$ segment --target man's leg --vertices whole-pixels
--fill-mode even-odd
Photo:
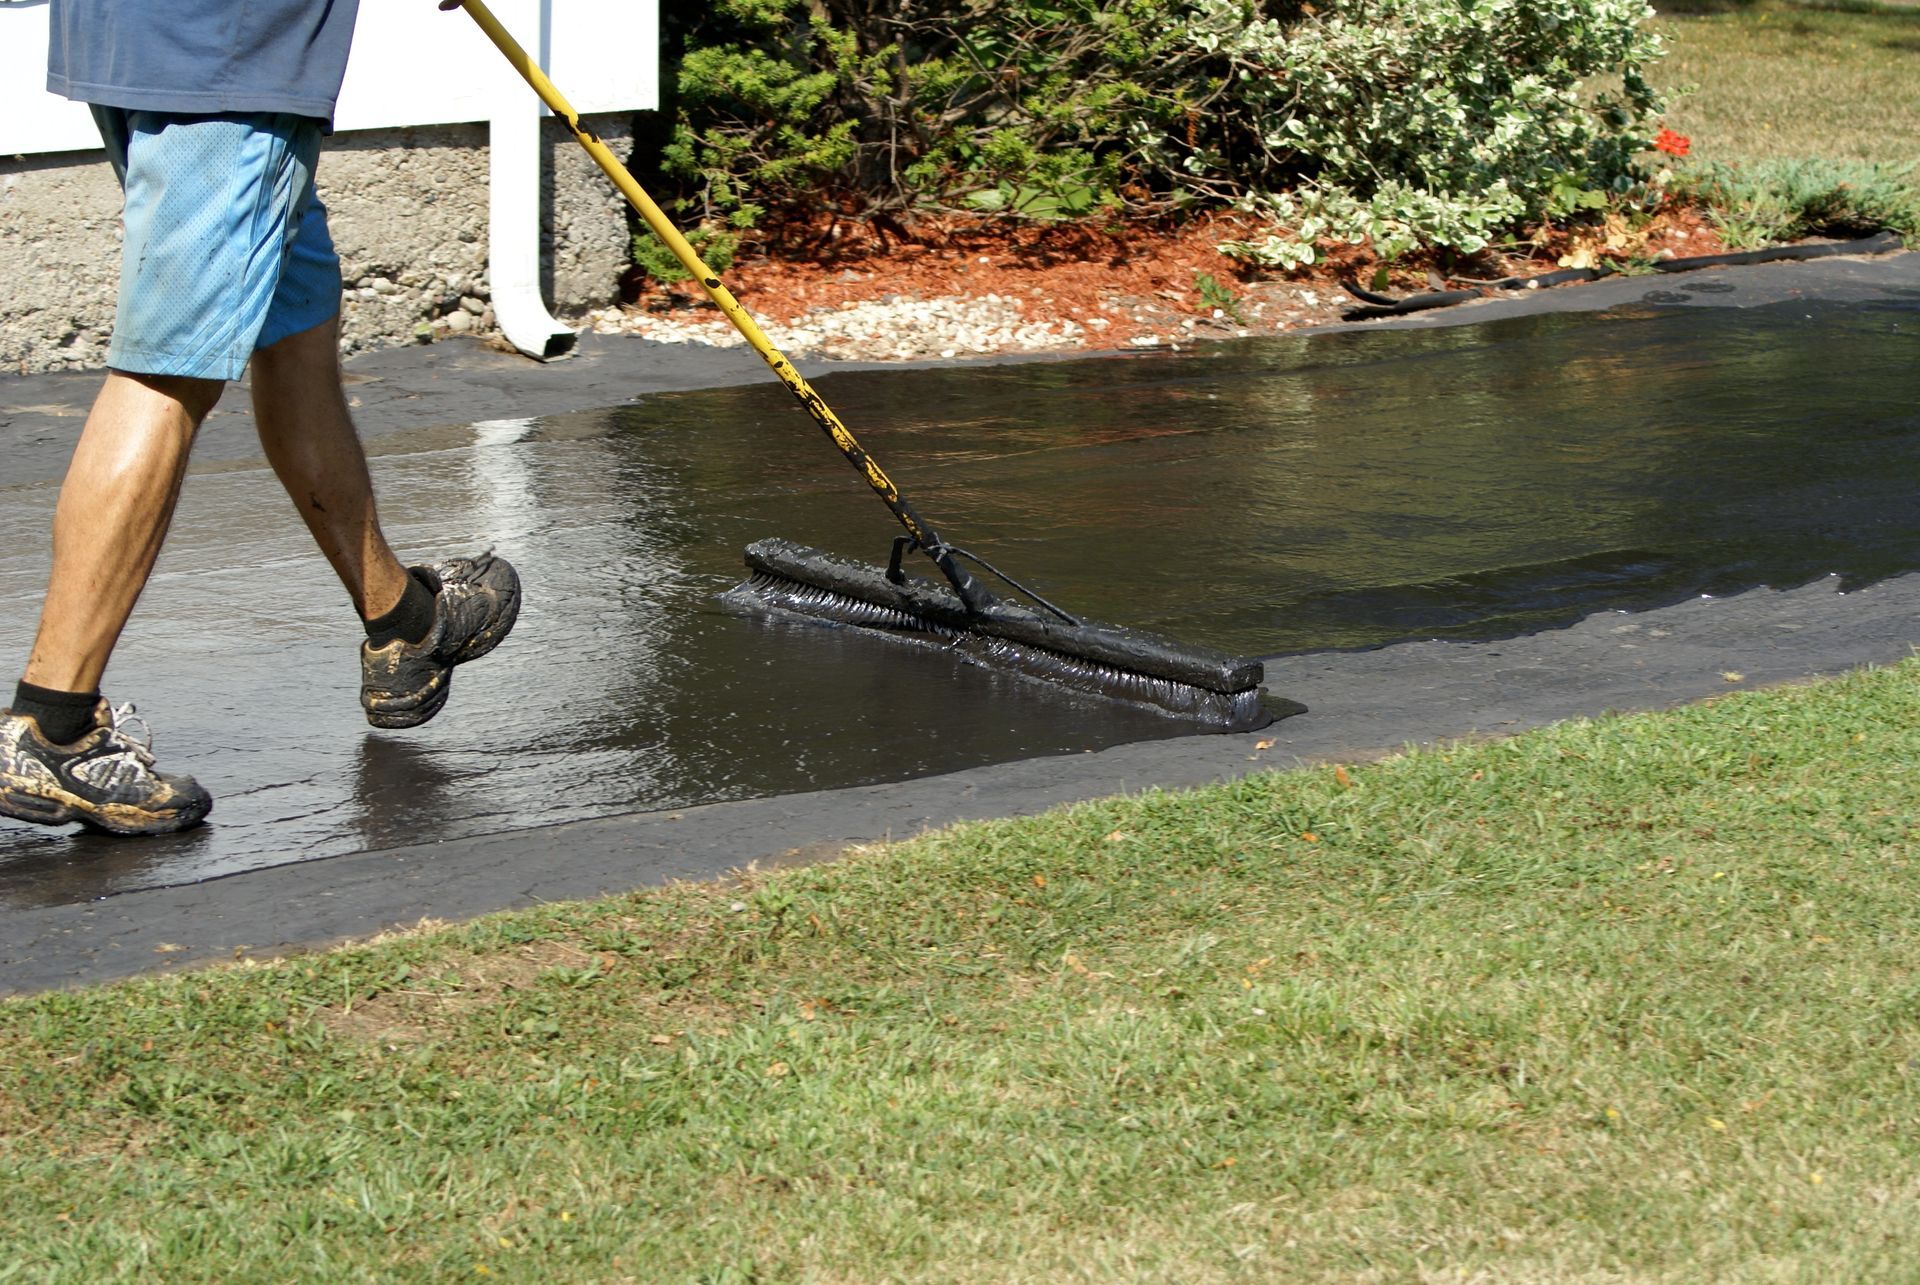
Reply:
[[[61,491],[54,520],[53,566],[36,641],[12,707],[0,713],[0,815],[47,825],[79,821],[114,833],[151,835],[197,824],[211,810],[211,797],[191,778],[157,771],[143,741],[132,740],[98,692],[109,656],[151,572],[170,524],[195,433],[225,387],[223,380],[126,374],[111,371],[88,417]]]
[[[144,586],[169,527],[195,433],[225,387],[222,381],[110,373],[89,415],[59,496],[53,528],[53,568],[38,633],[24,676],[29,684],[62,692],[95,694],[112,650]]]
[[[446,703],[453,667],[484,656],[511,630],[517,616],[521,586],[512,565],[492,555],[453,559],[410,571],[397,560],[380,529],[365,453],[353,426],[340,381],[337,315],[257,349],[251,369],[256,423],[265,453],[319,546],[345,586],[369,634],[362,655],[362,704],[375,727],[410,728],[432,719]]]
[[[379,526],[367,462],[342,392],[338,354],[338,315],[255,352],[251,376],[255,421],[265,454],[319,546],[341,580],[363,620],[384,617],[399,604],[409,582],[409,574],[391,550]]]

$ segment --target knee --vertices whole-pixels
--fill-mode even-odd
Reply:
[[[154,393],[176,403],[196,427],[217,404],[226,386],[224,380],[144,374],[117,371],[113,373],[142,385]]]

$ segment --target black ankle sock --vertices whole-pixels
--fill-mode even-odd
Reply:
[[[22,681],[17,686],[12,710],[13,714],[33,717],[46,741],[58,745],[70,745],[94,727],[99,692],[80,693],[44,688]]]
[[[369,642],[374,648],[382,647],[398,639],[413,643],[424,640],[433,627],[436,587],[427,581],[419,569],[410,569],[408,585],[396,606],[384,615],[364,621]]]

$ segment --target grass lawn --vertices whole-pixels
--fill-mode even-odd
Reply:
[[[1887,6],[1860,12],[1776,4],[1709,15],[1662,15],[1656,27],[1670,37],[1671,55],[1655,69],[1654,81],[1669,92],[1692,85],[1697,91],[1675,98],[1667,123],[1693,140],[1693,156],[1708,161],[1743,162],[1808,158],[1905,164],[1920,162],[1920,8]]]
[[[1570,723],[1511,740],[1089,805],[1029,820],[973,825],[819,867],[515,915],[308,958],[0,1003],[0,1279],[850,1281],[1903,1279],[1920,1259],[1920,771],[1920,662],[1809,687],[1737,695],[1669,714]]]

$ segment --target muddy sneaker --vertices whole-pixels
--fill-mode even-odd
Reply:
[[[115,710],[103,700],[97,710],[95,728],[70,745],[55,745],[43,738],[33,718],[0,710],[0,815],[40,824],[80,823],[118,835],[152,835],[182,830],[199,823],[211,811],[212,797],[190,777],[159,774],[150,750],[150,731],[128,703]],[[135,738],[127,724],[138,723],[144,734]]]
[[[520,581],[511,564],[489,552],[473,559],[455,559],[416,569],[436,593],[433,626],[424,640],[412,644],[399,639],[378,648],[362,644],[362,701],[369,723],[380,728],[409,728],[430,721],[447,702],[452,667],[484,656],[503,640],[514,625],[520,605]]]

